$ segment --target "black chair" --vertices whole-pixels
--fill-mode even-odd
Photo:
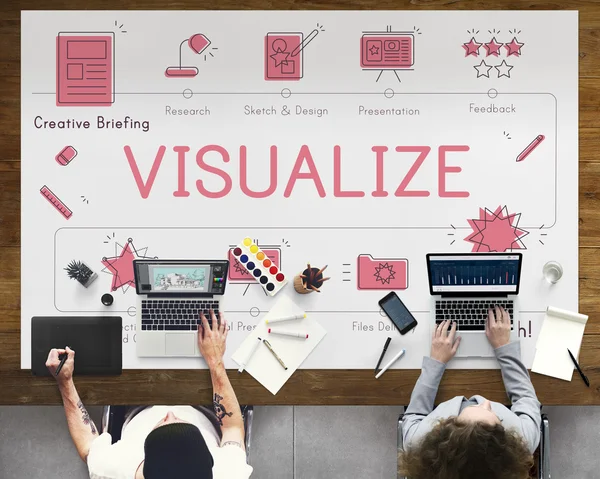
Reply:
[[[546,414],[542,414],[541,433],[541,437],[539,446],[534,455],[537,476],[532,476],[538,479],[551,479],[550,460],[550,441],[549,420]],[[398,455],[403,449],[403,436],[402,432],[403,424],[403,418],[404,414],[403,413],[398,417],[397,434],[397,449]],[[398,473],[397,478],[400,479],[406,479]]]
[[[125,415],[130,406],[106,406],[103,408],[102,423],[102,432],[107,432],[111,435],[113,444],[121,439],[121,434],[125,419]],[[246,461],[249,462],[251,443],[251,439],[253,416],[253,406],[246,405],[241,407],[245,431],[245,441]],[[211,405],[206,407],[210,409]]]

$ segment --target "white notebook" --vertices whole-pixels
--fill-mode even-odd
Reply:
[[[548,307],[536,345],[536,352],[531,371],[571,382],[573,371],[575,366],[568,353],[567,348],[571,351],[574,357],[578,359],[581,344],[588,316],[553,307]]]
[[[282,295],[266,316],[260,319],[256,327],[248,336],[231,357],[240,366],[246,359],[249,353],[259,338],[268,340],[274,350],[289,369],[285,370],[264,344],[260,344],[246,365],[245,370],[250,374],[274,395],[278,392],[291,376],[300,366],[326,334],[326,330],[309,314],[301,320],[286,321],[267,325],[264,320],[298,314],[305,314],[303,310],[292,301],[289,297]],[[309,336],[306,340],[287,336],[268,334],[268,327],[297,332],[306,332]]]

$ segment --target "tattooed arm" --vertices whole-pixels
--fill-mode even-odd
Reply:
[[[51,349],[46,365],[52,375],[56,378],[62,398],[68,425],[69,431],[81,459],[86,463],[91,444],[98,435],[97,429],[88,412],[80,399],[72,379],[72,375],[74,368],[74,358],[75,352],[68,347],[64,350]],[[59,354],[68,354],[68,358],[60,372],[58,378],[54,375],[60,361]]]
[[[221,427],[222,433],[221,447],[228,445],[235,445],[245,450],[244,439],[244,425],[240,407],[226,372],[223,361],[223,356],[225,351],[228,328],[226,320],[221,313],[219,321],[211,311],[212,327],[208,323],[205,317],[201,316],[203,326],[198,333],[199,348],[210,370],[213,388],[213,406]]]

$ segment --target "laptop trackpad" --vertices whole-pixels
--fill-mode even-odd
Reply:
[[[165,333],[166,351],[166,356],[193,356],[195,353],[195,340],[196,336],[195,334],[175,333]]]
[[[463,335],[462,340],[456,355],[458,357],[494,357],[493,349],[486,337],[484,333],[467,333]]]

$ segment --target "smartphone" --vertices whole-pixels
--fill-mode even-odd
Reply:
[[[403,303],[395,292],[391,292],[379,301],[379,305],[403,336],[405,334],[417,325],[417,321]]]

